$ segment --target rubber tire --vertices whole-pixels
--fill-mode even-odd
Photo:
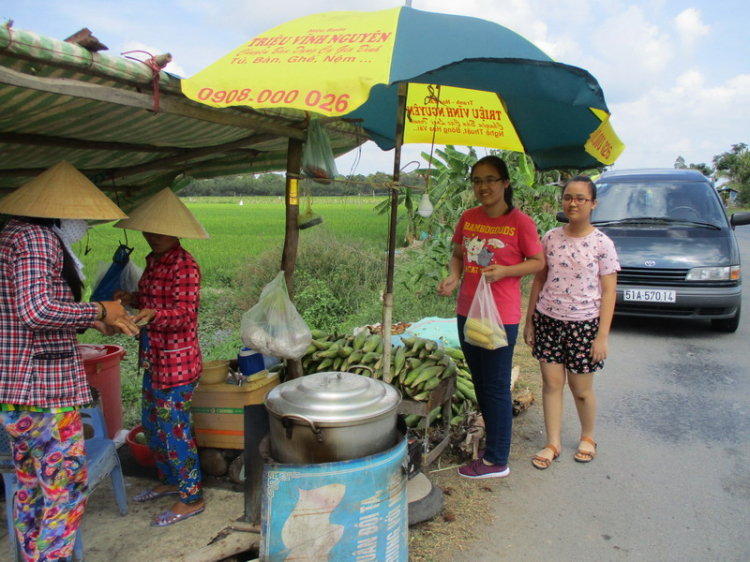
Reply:
[[[722,319],[713,319],[711,322],[711,328],[715,331],[726,333],[734,333],[738,329],[740,321],[741,311],[741,306],[740,306],[733,317]]]

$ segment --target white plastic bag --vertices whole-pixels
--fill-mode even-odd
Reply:
[[[337,174],[336,165],[328,134],[321,122],[317,117],[312,117],[307,130],[306,139],[303,151],[302,166],[302,176],[312,178],[316,183],[329,184],[334,179]]]
[[[287,359],[298,359],[302,357],[312,341],[311,331],[302,318],[289,298],[285,278],[284,271],[280,271],[274,280],[265,286],[256,305],[243,314],[241,324],[241,338],[244,345],[265,355]]]
[[[482,274],[470,308],[464,328],[464,338],[467,343],[490,350],[497,349],[508,345],[507,335],[494,299],[490,285]]]
[[[138,283],[143,273],[143,269],[135,264],[131,259],[126,265],[120,276],[120,285],[122,290],[129,292],[138,292]]]

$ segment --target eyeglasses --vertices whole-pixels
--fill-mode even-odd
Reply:
[[[470,181],[473,187],[480,187],[483,185],[487,185],[491,187],[501,181],[503,181],[503,178],[474,178]]]
[[[562,197],[562,201],[569,204],[573,201],[580,205],[590,201],[592,200],[590,198],[586,198],[582,196],[577,196],[565,195]]]

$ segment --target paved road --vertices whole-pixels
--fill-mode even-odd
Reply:
[[[713,333],[707,323],[649,321],[615,318],[609,362],[596,381],[599,399],[598,438],[599,454],[593,463],[584,466],[571,460],[580,431],[571,398],[566,397],[562,455],[547,471],[534,470],[529,459],[544,443],[541,407],[538,403],[516,423],[516,442],[511,457],[511,477],[496,485],[495,522],[480,532],[484,539],[454,559],[458,562],[469,561],[597,562],[620,561],[669,562],[750,561],[750,303],[750,226],[737,228],[745,266],[745,314],[739,330],[731,335]]]

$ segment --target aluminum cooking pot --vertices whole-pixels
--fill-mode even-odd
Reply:
[[[348,372],[323,372],[309,375],[282,383],[271,390],[265,398],[265,406],[269,413],[271,451],[274,459],[283,463],[303,464],[341,461],[364,457],[387,450],[397,443],[399,436],[397,429],[397,408],[402,398],[398,390],[384,382]]]

